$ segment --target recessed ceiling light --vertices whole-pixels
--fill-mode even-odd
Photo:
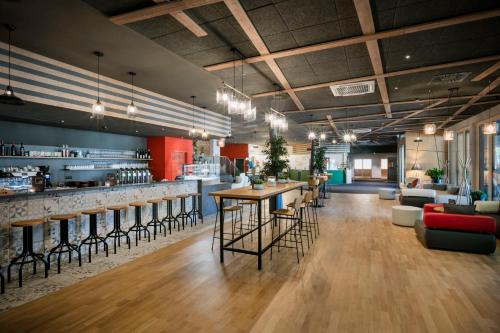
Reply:
[[[61,123],[64,123],[66,121],[62,120],[61,119]]]
[[[399,89],[397,85],[396,87],[395,85],[394,90],[398,90]]]
[[[139,133],[139,131],[137,130],[134,132]]]
[[[408,54],[406,54],[405,57],[406,60],[410,59],[412,57]]]

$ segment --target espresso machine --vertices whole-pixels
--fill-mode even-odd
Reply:
[[[51,179],[51,175],[49,171],[50,167],[48,166],[38,166],[39,169],[42,177],[43,177],[44,187],[45,188],[52,188]]]

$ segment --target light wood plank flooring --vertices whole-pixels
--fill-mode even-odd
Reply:
[[[292,249],[274,255],[272,263],[267,255],[261,273],[256,268],[256,257],[226,253],[226,264],[220,265],[217,250],[210,252],[211,234],[207,233],[193,237],[0,315],[0,332],[98,332],[287,332],[500,332],[500,250],[493,256],[427,250],[416,240],[413,229],[393,226],[390,221],[390,207],[396,202],[379,200],[376,195],[350,194],[332,194],[325,208],[320,209],[321,234],[298,266]]]

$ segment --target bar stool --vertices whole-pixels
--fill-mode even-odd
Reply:
[[[81,253],[82,246],[87,245],[89,246],[88,250],[89,250],[88,254],[89,258],[89,264],[91,261],[92,245],[95,245],[95,253],[98,254],[99,243],[102,243],[104,249],[106,253],[106,257],[108,257],[108,245],[105,238],[98,235],[97,230],[97,214],[106,214],[106,208],[99,208],[91,210],[85,210],[80,213],[85,215],[89,215],[89,236],[80,242],[79,249]]]
[[[68,253],[68,257],[69,263],[71,263],[72,257],[72,251],[76,252],[78,255],[79,266],[83,265],[82,264],[81,257],[81,253],[77,245],[73,244],[69,242],[69,238],[68,221],[75,218],[80,214],[74,213],[70,213],[68,214],[54,215],[49,218],[52,221],[60,221],[59,231],[60,230],[60,243],[50,250],[47,258],[49,270],[50,269],[51,255],[55,254],[59,255],[57,260],[58,264],[58,275],[60,272],[60,261],[62,253]]]
[[[130,232],[135,232],[135,236],[136,246],[138,246],[138,242],[141,238],[141,231],[144,231],[144,237],[148,236],[148,242],[150,242],[150,233],[146,226],[145,227],[142,223],[142,207],[146,205],[146,203],[144,202],[133,202],[128,204],[130,205],[128,206],[135,207],[135,224],[131,227],[129,229],[127,233],[128,234],[132,233]]]
[[[223,213],[231,213],[231,230],[232,230],[231,234],[225,232],[224,235],[231,235],[231,239],[233,241],[236,229],[236,225],[238,218],[238,212],[240,216],[240,234],[242,234],[242,211],[243,207],[239,205],[232,205],[223,207]],[[215,239],[220,239],[216,235],[217,229],[217,225],[219,222],[219,216],[220,210],[219,212],[220,197],[214,196],[214,200],[216,207],[216,214],[213,232],[212,246],[211,248],[213,252],[213,248]],[[244,242],[242,237],[242,244],[244,248]],[[229,240],[228,238],[224,240]]]
[[[303,200],[303,196],[298,196],[300,197],[295,198],[294,203],[292,208],[274,210],[271,214],[273,217],[273,222],[271,225],[272,231],[271,260],[272,258],[273,249],[274,243],[278,243],[278,253],[281,247],[294,248],[286,245],[288,234],[293,235],[293,240],[291,237],[288,241],[295,244],[296,253],[297,257],[297,262],[300,263],[298,246],[299,242],[301,245],[302,255],[304,255],[302,239],[301,232],[297,233],[297,229],[299,225],[300,219],[299,213],[300,211],[300,206]],[[283,234],[281,234],[281,220],[285,220],[285,229]],[[276,240],[274,235],[275,225],[279,226],[278,227],[278,234]],[[281,245],[281,239],[284,238],[284,245]],[[292,222],[291,223],[290,227],[288,227],[288,221]],[[296,236],[299,235],[299,238]]]
[[[202,225],[203,223],[203,216],[201,212],[199,210],[199,198],[201,197],[201,193],[192,193],[188,195],[192,197],[192,209],[188,213],[191,217],[194,222],[195,226],[197,225],[197,218],[199,217],[201,221]]]
[[[246,228],[244,229],[250,230],[255,226],[257,218],[257,201],[249,200],[245,200],[237,202],[237,205],[241,205],[242,207],[242,214],[244,213],[244,209],[245,207],[249,207],[249,217],[248,222],[249,222]],[[251,237],[251,241],[253,241],[253,233],[251,233],[250,236]]]
[[[192,227],[193,221],[191,217],[186,211],[186,198],[189,198],[190,194],[182,194],[175,196],[181,200],[181,205],[180,212],[177,214],[176,219],[179,220],[179,218],[182,222],[182,228],[184,231],[185,223],[186,221],[186,225],[189,218]]]
[[[121,247],[120,241],[122,237],[126,237],[126,242],[128,245],[129,250],[130,248],[130,238],[126,232],[121,229],[121,216],[120,214],[122,210],[126,210],[128,207],[125,205],[118,205],[114,206],[110,206],[106,209],[113,211],[114,229],[110,232],[109,232],[105,238],[105,242],[109,238],[113,238],[114,242],[114,254],[116,254],[116,245],[118,239],[118,246]]]
[[[175,225],[177,222],[178,230],[179,232],[180,230],[180,224],[176,217],[173,214],[173,202],[178,198],[174,196],[167,196],[162,198],[162,200],[167,201],[167,216],[165,216],[162,220],[163,223],[168,223],[169,229],[169,234],[171,234],[171,229],[172,231],[171,224],[173,223],[175,229]]]
[[[319,192],[319,188],[315,188],[312,192],[312,200],[309,204],[310,209],[311,207],[313,217],[312,222],[315,228],[315,234],[316,232],[318,237],[319,235],[319,223],[317,213],[318,204]]]
[[[146,227],[153,226],[154,230],[154,240],[156,240],[157,229],[157,225],[159,228],[159,230],[160,234],[163,226],[164,231],[164,235],[166,238],[166,227],[163,221],[160,221],[158,215],[158,211],[159,205],[162,201],[161,197],[160,199],[153,199],[147,200],[147,204],[148,203],[152,204],[152,219],[151,221],[147,223]]]
[[[312,191],[307,191],[304,196],[302,201],[300,205],[300,214],[299,229],[301,233],[305,230],[305,234],[307,241],[308,249],[310,246],[310,242],[312,245],[314,239],[312,231],[313,227],[308,209],[308,207],[312,201]],[[294,202],[287,204],[287,208],[294,208]]]
[[[23,231],[23,249],[21,254],[17,257],[13,258],[8,266],[7,279],[9,283],[11,280],[11,267],[15,265],[20,265],[18,273],[19,287],[22,287],[22,271],[23,265],[31,263],[33,264],[33,275],[35,275],[37,271],[37,261],[41,261],[44,265],[45,271],[45,278],[47,278],[49,266],[43,255],[39,253],[35,253],[33,249],[33,227],[37,225],[43,225],[44,221],[41,219],[34,219],[30,220],[26,220],[14,222],[10,225],[13,227],[21,227]],[[3,275],[1,275],[1,292],[4,293],[5,283]]]

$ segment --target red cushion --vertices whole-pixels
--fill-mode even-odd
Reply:
[[[429,203],[424,205],[424,213],[432,212],[436,212],[434,210],[435,207],[442,207],[445,205],[443,204],[435,204]]]
[[[488,216],[474,215],[450,214],[429,212],[424,214],[423,221],[427,228],[450,230],[466,231],[470,232],[485,233],[495,233],[496,229],[496,223],[494,219]]]
[[[416,188],[416,187],[418,184],[419,179],[414,179],[416,180],[413,180],[411,184],[411,188]]]

